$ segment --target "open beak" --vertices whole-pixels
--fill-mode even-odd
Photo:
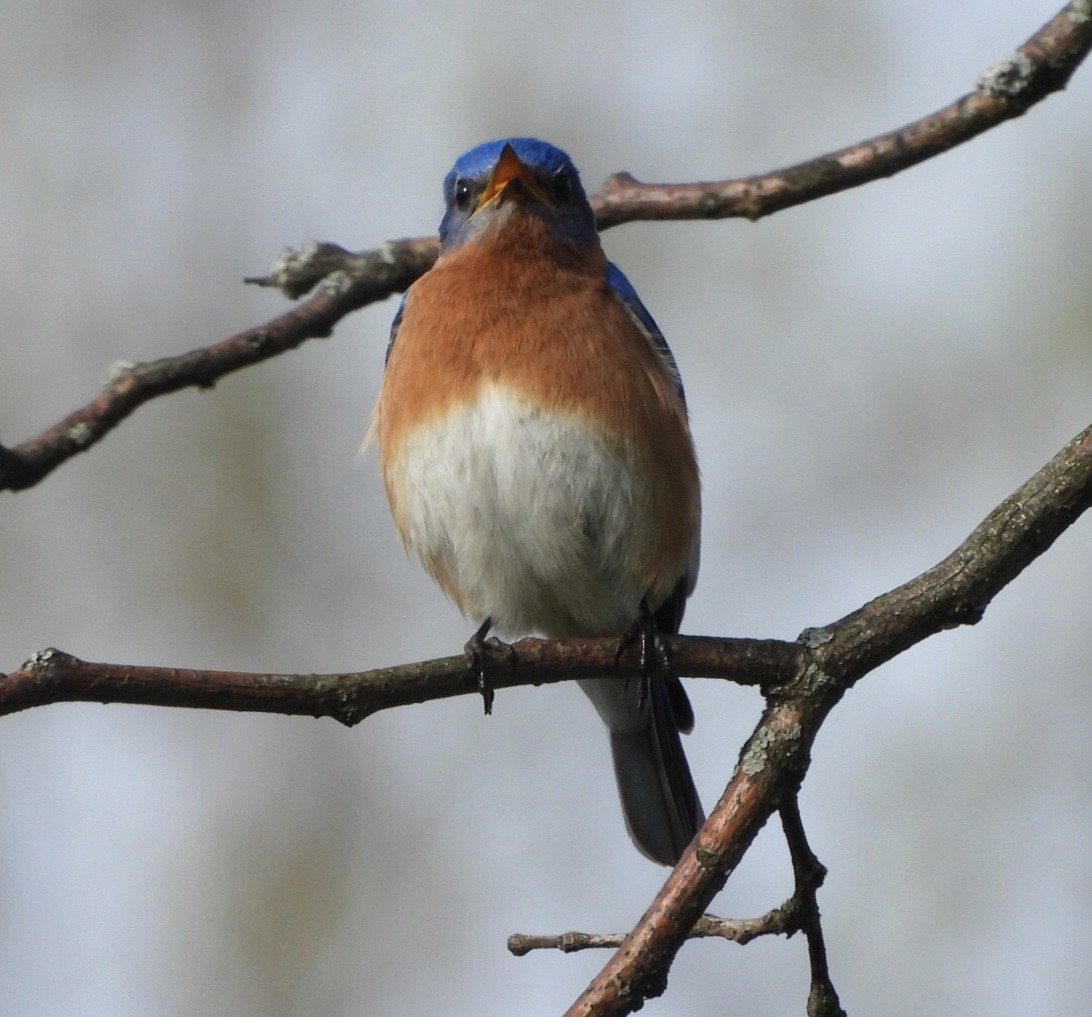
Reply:
[[[527,195],[542,202],[552,208],[554,204],[536,183],[531,173],[518,157],[510,145],[505,144],[494,167],[488,183],[482,192],[475,207],[476,211],[505,194],[510,186],[523,189]]]

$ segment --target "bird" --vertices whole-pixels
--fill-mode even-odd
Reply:
[[[394,522],[403,542],[465,616],[479,624],[478,641],[489,631],[552,638],[676,634],[698,573],[701,513],[699,473],[678,366],[662,334],[625,275],[606,257],[580,176],[566,152],[534,137],[514,137],[482,143],[460,156],[444,180],[438,259],[405,293],[392,324],[383,377],[369,432],[378,445],[380,471]],[[693,711],[679,678],[646,671],[642,679],[608,678],[579,680],[608,729],[615,775],[627,830],[640,853],[664,865],[675,865],[705,818],[679,736],[693,728]]]

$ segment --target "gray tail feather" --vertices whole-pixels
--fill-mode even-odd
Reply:
[[[686,702],[681,686],[676,691],[669,686],[678,679],[650,681],[648,724],[643,730],[632,733],[611,733],[610,738],[616,778],[628,832],[639,850],[649,858],[661,864],[674,866],[704,820],[704,815],[680,739],[680,718],[687,728],[687,717],[677,718],[674,701]]]

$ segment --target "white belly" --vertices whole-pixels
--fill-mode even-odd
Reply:
[[[545,416],[508,390],[493,386],[474,404],[412,433],[386,471],[397,502],[398,524],[407,547],[416,553],[468,616],[479,621],[489,616],[500,631],[514,635],[536,632],[549,636],[620,634],[631,625],[646,594],[648,550],[655,546],[650,486],[615,446],[591,435],[578,417]]]

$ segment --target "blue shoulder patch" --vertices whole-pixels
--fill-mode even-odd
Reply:
[[[605,274],[607,285],[619,299],[632,319],[654,351],[680,397],[685,402],[685,392],[677,364],[666,340],[653,318],[641,301],[634,288],[624,274],[615,264],[608,262]]]

